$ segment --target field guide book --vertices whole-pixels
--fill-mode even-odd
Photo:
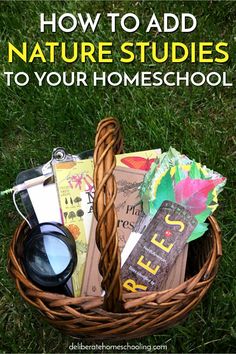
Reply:
[[[93,160],[90,159],[76,161],[56,163],[53,168],[57,187],[63,224],[70,230],[75,239],[78,258],[77,266],[72,276],[73,292],[75,296],[80,296],[82,288],[86,260],[88,249],[88,244],[90,236],[93,213],[93,200],[94,196],[93,175]],[[126,167],[127,170],[131,168],[133,169],[140,170],[145,174],[149,169],[152,163],[161,153],[160,149],[159,149],[123,154],[116,156],[116,165]]]

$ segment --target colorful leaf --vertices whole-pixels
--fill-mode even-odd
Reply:
[[[162,178],[156,192],[155,199],[155,200],[150,202],[150,207],[151,215],[155,215],[155,214],[160,207],[163,202],[163,201],[167,200],[171,201],[175,201],[175,198],[173,185],[173,181],[170,174],[170,170],[167,171],[167,172]]]
[[[200,170],[197,163],[194,160],[191,165],[191,167],[189,173],[189,177],[192,179],[201,179],[201,175]]]
[[[196,220],[197,218],[198,223],[203,223],[207,218],[208,217],[212,214],[212,211],[208,206],[204,211],[196,215],[195,216]]]
[[[149,190],[149,189],[152,182],[154,178],[159,162],[158,157],[155,162],[153,162],[150,169],[146,174],[143,182],[141,188],[140,192],[141,198],[150,191]]]
[[[175,186],[175,190],[176,202],[182,205],[195,215],[200,213],[205,210],[207,206],[206,204],[209,192],[214,189],[214,187],[223,182],[224,182],[225,178],[219,178],[214,180],[210,180],[192,179],[189,177],[181,181]]]
[[[185,178],[186,178],[186,176],[185,172],[181,169],[180,165],[177,165],[176,168],[175,177],[175,181],[176,185],[178,183]]]
[[[206,223],[200,223],[202,224],[198,224],[188,239],[187,242],[191,242],[191,241],[195,240],[203,235],[208,229],[208,224]]]

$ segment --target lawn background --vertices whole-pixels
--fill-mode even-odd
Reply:
[[[130,75],[138,71],[199,71],[226,71],[229,79],[235,81],[235,71],[236,3],[229,1],[214,2],[210,1],[187,2],[131,1],[80,2],[70,1],[0,1],[0,51],[1,55],[0,86],[0,190],[10,187],[20,171],[44,163],[49,159],[52,149],[57,146],[64,146],[69,152],[74,153],[92,148],[96,125],[101,118],[111,115],[120,119],[125,138],[125,148],[127,152],[161,147],[165,151],[171,145],[180,151],[216,170],[228,178],[227,186],[220,198],[220,206],[216,213],[223,233],[223,255],[217,279],[202,303],[193,311],[185,322],[161,334],[130,342],[131,345],[140,342],[144,344],[167,344],[169,352],[236,352],[235,308],[236,304],[235,256],[236,252],[235,235],[235,146],[236,142],[235,131],[235,88],[214,87],[159,87],[155,88],[123,87],[57,87],[37,87],[34,83],[22,88],[15,86],[7,87],[3,71],[25,71],[31,74],[35,71],[86,71],[90,76],[93,71],[125,71]],[[59,59],[55,64],[41,64],[37,61],[31,66],[20,61],[7,65],[6,54],[7,42],[10,41],[17,46],[24,41],[31,43],[49,41],[61,41],[90,41],[96,43],[100,41],[113,41],[116,46],[125,41],[182,41],[186,43],[193,41],[225,41],[230,43],[231,60],[226,64],[192,64],[188,62],[174,65],[169,62],[162,65],[154,64],[149,60],[147,64],[122,64],[117,61],[113,64],[102,65],[86,63],[63,64]],[[59,353],[69,352],[68,346],[77,340],[63,335],[42,321],[37,312],[24,303],[16,291],[13,283],[6,273],[6,262],[7,252],[12,235],[20,219],[15,211],[10,196],[0,200],[0,293],[0,352],[24,353],[43,352]],[[39,34],[39,13],[89,12],[94,15],[97,11],[102,13],[113,12],[135,12],[145,24],[153,11],[161,18],[164,12],[172,12],[178,14],[185,12],[193,13],[198,18],[198,27],[193,34],[161,34],[156,37],[152,34],[146,34],[142,26],[135,34],[127,34],[120,30],[114,35],[109,33],[108,21],[103,20],[94,34],[90,32],[83,34],[79,30],[71,34]]]

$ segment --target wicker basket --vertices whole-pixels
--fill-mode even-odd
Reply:
[[[221,233],[215,217],[209,217],[210,228],[207,234],[199,240],[190,243],[185,282],[173,289],[151,292],[123,293],[120,278],[120,255],[117,238],[117,219],[114,204],[116,193],[116,184],[113,173],[116,164],[114,155],[122,152],[123,145],[118,122],[112,118],[108,118],[101,121],[98,126],[95,144],[94,159],[94,182],[95,186],[94,213],[98,221],[96,232],[96,241],[101,254],[99,270],[103,278],[102,285],[106,295],[102,297],[94,297],[90,296],[73,298],[58,294],[43,291],[30,282],[25,273],[19,258],[19,247],[27,229],[24,222],[16,230],[9,249],[8,270],[15,281],[17,289],[22,297],[41,312],[50,324],[71,336],[97,340],[119,340],[137,338],[148,335],[167,328],[182,320],[201,300],[211,285],[217,272],[218,261],[221,255]]]

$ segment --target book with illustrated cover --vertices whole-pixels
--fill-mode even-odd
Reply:
[[[117,185],[117,195],[115,203],[118,219],[118,223],[117,227],[118,235],[119,249],[123,249],[136,222],[138,217],[142,212],[139,194],[139,188],[143,180],[145,173],[145,171],[122,167],[116,167],[114,173]],[[100,254],[95,241],[95,232],[97,223],[95,217],[93,219],[89,244],[84,280],[82,290],[82,295],[88,295],[101,296],[101,276],[98,270],[98,266],[100,257]]]
[[[162,289],[163,284],[166,280],[169,272],[177,258],[183,250],[187,240],[196,226],[197,221],[191,213],[181,205],[168,201],[164,201],[159,209],[151,221],[146,227],[136,243],[127,242],[123,252],[121,274],[122,283],[124,289],[132,292],[141,291],[152,291]]]
[[[77,264],[72,276],[73,292],[75,296],[79,296],[81,292],[84,270],[86,259],[91,225],[93,213],[93,198],[94,194],[93,179],[93,160],[80,160],[82,161],[70,162],[54,163],[54,172],[58,193],[63,223],[70,231],[75,239],[78,259]]]
[[[182,252],[178,255],[174,264],[171,268],[166,279],[163,283],[159,288],[159,290],[164,290],[177,287],[180,284],[185,281],[185,275],[186,267],[188,252],[188,244],[186,244]],[[136,244],[142,235],[144,231],[151,221],[153,217],[147,215],[142,211],[138,218],[134,228],[129,237],[124,252],[121,253],[121,266],[123,264],[131,250]]]
[[[88,244],[92,222],[93,212],[93,200],[94,196],[93,173],[94,168],[92,159],[87,159],[71,162],[63,162],[54,164],[54,172],[58,193],[63,224],[70,230],[75,239],[78,258],[77,266],[72,276],[73,290],[74,296],[80,296],[84,275],[85,265],[88,249]],[[131,168],[140,169],[144,176],[145,171],[149,170],[152,163],[161,152],[161,149],[152,150],[116,155],[116,162],[117,166],[125,166],[127,170]],[[125,220],[123,228],[131,231],[131,225],[126,225]],[[129,210],[134,213],[139,210]],[[124,236],[120,237],[124,240]]]
[[[118,238],[119,246],[121,253],[129,238],[132,230],[136,230],[136,236],[142,227],[143,230],[147,217],[142,212],[139,193],[139,188],[146,172],[137,170],[117,167],[114,172],[116,179],[118,189],[115,203],[118,219]],[[100,296],[102,292],[101,285],[101,281],[102,279],[98,269],[100,254],[95,241],[95,232],[97,223],[94,217],[93,218],[87,258],[85,270],[85,274],[82,289],[82,295]],[[164,288],[172,288],[184,281],[186,261],[187,257],[187,247],[185,247],[183,252],[179,255],[166,280]],[[133,240],[135,244],[139,240],[137,236],[136,242]],[[137,223],[137,220],[142,220],[142,222]]]

